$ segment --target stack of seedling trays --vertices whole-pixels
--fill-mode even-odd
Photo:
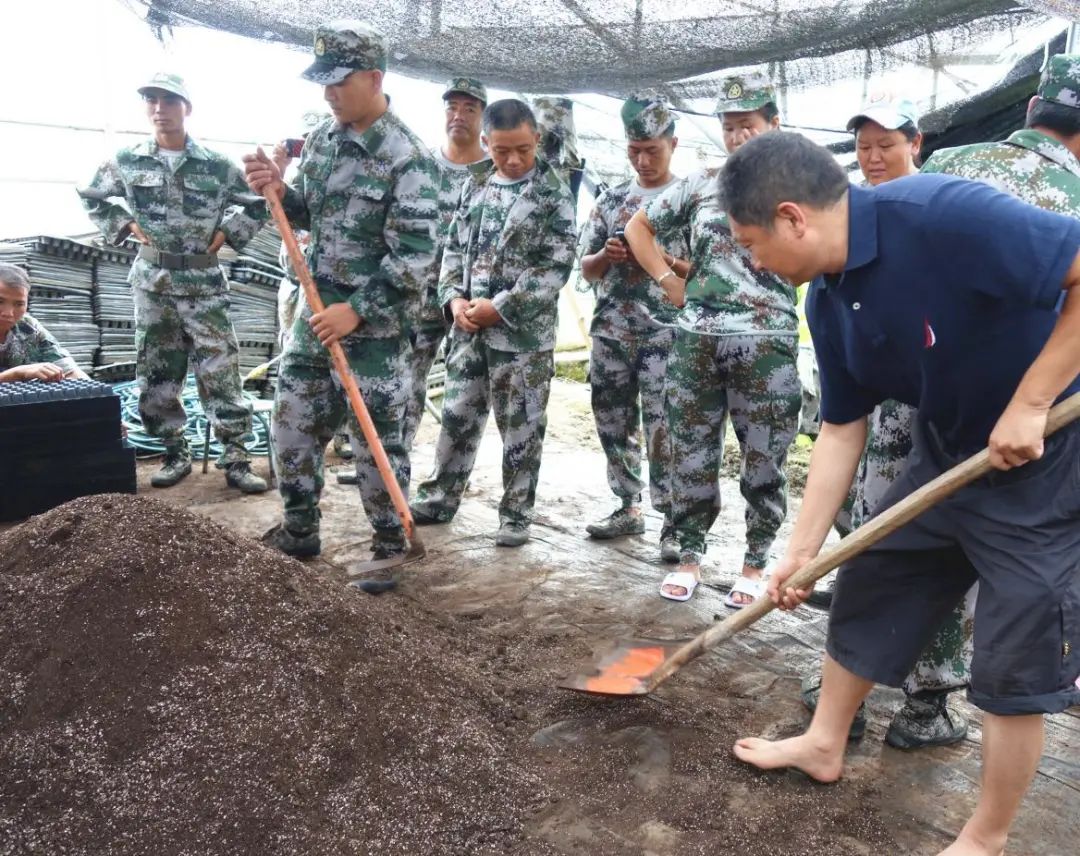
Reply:
[[[42,512],[80,496],[112,492],[134,493],[136,489],[135,453],[121,438],[120,399],[109,386],[93,380],[66,379],[59,382],[30,381],[0,384],[0,483],[5,487],[0,493],[0,521],[14,520]]]
[[[99,249],[94,278],[94,317],[100,329],[100,349],[96,363],[95,376],[102,378],[106,372],[110,379],[122,379],[114,368],[120,366],[133,366],[135,359],[135,327],[132,289],[128,281],[130,267],[135,257],[135,252],[126,248],[107,247]]]
[[[30,313],[50,331],[67,349],[81,368],[88,369],[92,366],[100,343],[99,329],[94,319],[92,294],[93,290],[93,271],[97,249],[66,239],[41,236],[20,241],[26,252],[26,264],[32,285]]]
[[[230,313],[240,348],[240,370],[242,375],[272,358],[276,346],[277,338],[277,292],[280,276],[276,277],[239,259],[230,270]]]
[[[239,254],[235,266],[254,268],[273,277],[277,282],[285,274],[280,265],[281,240],[280,233],[273,222],[267,222],[248,243]]]
[[[26,264],[26,248],[20,244],[14,243],[0,243],[0,263],[13,264],[24,268]]]

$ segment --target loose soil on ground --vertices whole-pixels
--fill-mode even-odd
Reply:
[[[0,534],[0,854],[201,854],[408,854],[665,854],[858,854],[899,852],[874,806],[880,799],[866,780],[856,779],[825,789],[793,774],[757,774],[732,759],[729,746],[762,714],[748,694],[716,685],[710,706],[680,691],[630,702],[571,695],[554,687],[568,656],[588,654],[585,640],[538,626],[533,634],[482,610],[446,614],[407,596],[373,598],[344,588],[339,577],[282,556],[197,514],[145,497],[107,495],[77,500]]]

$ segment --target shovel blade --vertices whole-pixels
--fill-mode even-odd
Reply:
[[[654,688],[650,677],[669,655],[681,647],[685,640],[668,640],[634,639],[616,643],[610,650],[598,656],[591,665],[582,671],[568,676],[557,685],[561,688],[593,695],[614,696],[638,696],[648,694]]]
[[[346,569],[347,576],[356,577],[371,572],[395,568],[414,563],[426,557],[426,547],[419,538],[415,537],[411,540],[408,552],[391,558],[352,563]]]

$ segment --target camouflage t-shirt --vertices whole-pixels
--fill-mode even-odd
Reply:
[[[68,351],[64,349],[46,328],[33,318],[30,314],[26,314],[17,322],[0,344],[0,372],[21,366],[37,363],[52,363],[67,372],[78,371],[78,366]]]
[[[688,276],[686,304],[677,319],[678,326],[693,332],[715,336],[789,334],[797,337],[796,289],[771,273],[754,270],[750,256],[733,238],[718,196],[718,168],[710,168],[688,176],[648,203],[644,210],[655,232],[662,238],[690,227],[691,233],[691,269]]]
[[[941,150],[934,153],[921,170],[925,173],[940,173],[979,180],[1040,208],[1080,218],[1080,160],[1062,143],[1036,130],[1024,129],[1014,132],[1006,141],[977,144]]]
[[[632,340],[674,326],[679,310],[665,298],[662,288],[634,260],[619,264],[612,264],[601,279],[593,284],[596,302],[590,331],[593,336],[619,340]],[[607,190],[597,200],[590,217],[583,227],[578,246],[579,258],[600,252],[608,239],[625,226],[641,207],[679,181],[675,178],[663,187],[643,188],[635,181],[628,181]],[[674,230],[661,238],[660,243],[664,250],[677,258],[689,258],[689,229]]]

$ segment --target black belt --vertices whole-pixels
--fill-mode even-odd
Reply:
[[[162,252],[155,248],[143,245],[138,249],[138,256],[153,265],[162,268],[171,270],[204,269],[218,266],[218,258],[216,254],[183,254]]]

